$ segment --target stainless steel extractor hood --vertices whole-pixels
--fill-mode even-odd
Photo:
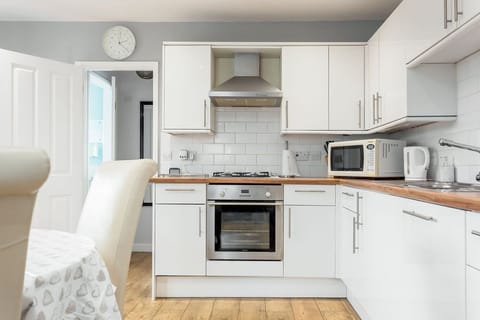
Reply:
[[[209,94],[212,103],[216,106],[249,107],[279,107],[282,99],[282,92],[278,89],[260,77],[260,58],[258,53],[236,53],[234,60],[234,76],[217,87],[211,90]]]

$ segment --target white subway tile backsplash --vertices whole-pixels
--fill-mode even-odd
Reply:
[[[224,145],[222,144],[205,144],[203,147],[203,152],[209,154],[223,154],[224,152]]]
[[[324,142],[331,139],[319,136],[290,136],[284,137],[280,136],[280,108],[216,108],[216,135],[203,135],[197,134],[163,137],[162,142],[162,155],[171,152],[176,155],[179,150],[186,149],[196,153],[196,159],[192,161],[180,161],[176,156],[172,159],[167,157],[162,162],[162,172],[167,173],[169,167],[179,167],[185,173],[198,173],[211,174],[216,171],[267,171],[277,174],[281,174],[281,154],[285,147],[285,141],[288,140],[291,150],[309,151],[313,155],[316,151],[319,155]],[[312,155],[310,161],[301,162],[301,175],[326,176],[326,168],[321,160]]]
[[[456,179],[461,182],[474,183],[475,176],[480,170],[480,155],[475,153],[454,148],[440,147],[438,144],[438,138],[445,138],[468,144],[480,146],[480,53],[477,53],[457,64],[458,114],[456,122],[439,123],[410,130],[396,134],[395,137],[407,140],[407,144],[420,145],[424,145],[430,148],[432,158],[429,173],[429,178],[436,179],[439,165],[438,156],[446,156],[451,157],[456,168]]]
[[[257,141],[257,135],[253,133],[239,133],[237,134],[236,135],[236,143],[256,143]]]
[[[234,143],[235,141],[235,134],[231,133],[217,133],[214,138],[214,141],[216,144],[221,143]]]

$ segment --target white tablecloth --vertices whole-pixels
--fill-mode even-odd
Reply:
[[[24,306],[23,319],[32,320],[57,320],[77,319],[82,320],[121,319],[114,293],[115,289],[110,280],[109,273],[102,259],[95,248],[94,242],[88,238],[79,235],[49,230],[32,229],[30,235],[24,284]]]

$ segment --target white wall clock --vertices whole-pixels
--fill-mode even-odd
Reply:
[[[103,48],[105,53],[110,57],[116,60],[122,60],[130,56],[133,52],[135,48],[136,42],[135,37],[131,30],[126,27],[122,26],[114,26],[106,31],[103,37]]]

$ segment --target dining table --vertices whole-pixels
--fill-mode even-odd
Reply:
[[[122,319],[115,296],[115,287],[111,282],[108,270],[102,258],[96,249],[94,241],[82,235],[53,230],[32,229],[29,238],[24,283],[22,306],[22,319],[31,320],[67,320],[71,319],[88,320],[111,320]]]

